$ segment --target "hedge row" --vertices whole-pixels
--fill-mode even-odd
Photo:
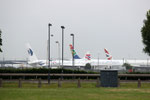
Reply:
[[[3,69],[5,68],[0,68],[0,73],[48,73],[50,70],[50,73],[61,73],[62,71],[62,69],[54,69],[40,68],[35,68],[21,69],[11,68],[7,68]],[[77,74],[93,74],[96,72],[88,72],[90,71],[86,72],[88,71],[79,70],[75,70],[63,69],[63,73],[66,74],[74,73]]]
[[[45,74],[49,72],[49,70],[51,74],[56,73],[62,73],[62,69],[55,69],[39,68],[31,68],[25,69],[9,68],[0,68],[0,73],[43,73]],[[0,76],[0,78],[5,79],[20,79],[18,78],[27,79],[37,79],[39,78],[44,79],[48,79],[48,76],[25,76],[27,77],[23,76]],[[93,74],[96,72],[90,72],[78,70],[75,70],[63,69],[63,73],[65,74],[69,74],[73,73],[78,74]],[[65,77],[62,78],[66,79],[78,79],[79,77],[65,76]],[[95,79],[98,77],[80,77],[82,79],[88,79],[86,78],[91,79]],[[62,77],[59,76],[51,76],[51,79],[58,79]]]

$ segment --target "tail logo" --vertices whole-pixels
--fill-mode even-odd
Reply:
[[[28,54],[31,56],[33,56],[33,52],[29,47]]]
[[[91,55],[90,54],[86,54],[85,58],[88,60],[91,60]]]
[[[106,54],[106,56],[108,60],[112,60],[112,56],[109,54],[108,50],[104,48],[104,50]]]
[[[72,55],[74,59],[80,59],[80,58],[76,53],[73,46],[70,44],[70,46],[69,44]]]

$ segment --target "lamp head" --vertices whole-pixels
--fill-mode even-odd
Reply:
[[[52,26],[53,25],[49,23],[48,26]]]
[[[63,29],[65,29],[65,27],[63,26],[60,27]]]
[[[69,34],[72,36],[74,36],[74,34]]]

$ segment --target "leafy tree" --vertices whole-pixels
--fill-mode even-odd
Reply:
[[[150,9],[148,12],[147,10],[146,19],[142,22],[144,22],[144,24],[141,30],[142,36],[143,41],[142,39],[142,41],[144,45],[143,51],[149,55],[150,57]]]
[[[1,35],[2,31],[0,29],[0,46],[1,46],[2,46],[2,42]],[[2,51],[1,47],[0,47],[0,52],[2,52]]]
[[[123,66],[125,66],[127,70],[132,69],[132,66],[130,64],[126,63],[124,63]]]
[[[85,69],[91,69],[91,65],[92,64],[88,63],[85,65]]]

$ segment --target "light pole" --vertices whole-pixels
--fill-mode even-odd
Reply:
[[[53,25],[49,23],[48,26],[48,84],[50,84],[50,27]]]
[[[98,69],[99,67],[99,56],[100,54],[98,52]]]
[[[63,26],[61,26],[62,30],[62,75],[63,73],[63,63],[64,51],[64,31],[65,27]],[[63,75],[62,78],[63,80]]]
[[[60,45],[59,41],[56,41],[56,42],[58,45],[58,53],[59,65],[59,69],[60,67]]]
[[[148,66],[149,59],[147,57],[147,68]]]
[[[73,56],[74,52],[73,50],[72,55],[72,66],[74,69],[74,54]],[[74,34],[70,34],[71,37],[72,35],[72,43],[74,49]]]

